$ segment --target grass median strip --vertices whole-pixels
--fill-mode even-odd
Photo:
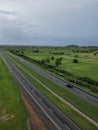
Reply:
[[[89,125],[86,126],[85,128],[92,126],[90,124],[90,122],[89,122],[79,115],[78,113],[77,113],[73,110],[68,106],[66,105],[62,102],[56,97],[47,90],[45,88],[44,89],[42,85],[37,82],[33,79],[32,78],[32,77],[25,72],[18,66],[17,67],[23,72],[21,73],[25,73],[24,74],[33,84],[35,86],[39,89],[40,89],[41,92],[45,94],[45,96],[46,96],[57,106],[67,115],[78,124],[82,124],[79,126],[82,126],[83,121],[88,122],[88,123],[85,124],[88,124],[89,123]],[[25,67],[22,65],[22,63],[18,63],[22,66],[24,67],[23,68]],[[69,108],[67,109],[68,111],[66,111],[66,108],[67,107]],[[76,116],[73,116],[73,114],[75,114],[76,113]],[[82,123],[77,122],[79,121]],[[26,70],[28,69],[26,68],[25,68]],[[14,62],[15,64],[15,59]],[[77,114],[78,114],[78,118],[77,115]],[[64,107],[65,105],[66,107]],[[67,112],[69,111],[69,113]],[[30,71],[31,73],[31,70]],[[50,95],[52,96],[49,96]],[[58,102],[55,102],[56,101]],[[74,119],[75,118],[77,119]],[[82,121],[81,119],[82,118]]]
[[[0,56],[0,130],[25,130],[29,129],[27,127],[27,114],[24,104],[20,95],[18,87],[15,81],[10,74],[10,73],[5,65],[3,61]]]

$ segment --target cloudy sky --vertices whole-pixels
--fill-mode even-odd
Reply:
[[[16,45],[14,44],[21,45],[55,45],[59,45],[63,42],[63,45],[66,39],[75,38],[97,37],[98,35],[98,0],[0,0],[0,44],[5,45],[5,44]]]

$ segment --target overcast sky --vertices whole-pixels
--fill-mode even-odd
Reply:
[[[11,44],[15,45],[13,44],[21,45],[19,44],[32,45],[55,45],[55,44],[59,45],[63,42],[64,42],[66,38],[70,38],[77,37],[81,38],[84,37],[94,37],[98,36],[98,0],[0,0],[0,44]]]

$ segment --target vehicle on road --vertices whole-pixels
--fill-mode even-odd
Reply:
[[[70,84],[65,85],[69,88],[72,88],[75,87],[71,84]]]

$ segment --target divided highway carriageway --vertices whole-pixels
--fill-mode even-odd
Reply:
[[[19,85],[22,91],[24,91],[27,97],[33,105],[38,113],[39,115],[46,124],[49,130],[79,130],[80,128],[75,124],[67,117],[53,104],[39,91],[35,88],[32,84],[18,69],[12,62],[8,60],[6,56],[2,55],[1,55],[5,63],[12,74],[14,78],[15,78]]]
[[[91,94],[90,93],[83,90],[74,86],[72,89],[68,88],[67,85],[68,83],[65,81],[57,77],[42,69],[34,65],[33,65],[25,60],[21,58],[10,53],[10,55],[11,55],[15,58],[17,58],[23,63],[29,67],[33,70],[37,72],[43,76],[47,78],[58,85],[67,90],[76,95],[82,99],[88,102],[96,107],[98,107],[98,97],[95,96]]]

